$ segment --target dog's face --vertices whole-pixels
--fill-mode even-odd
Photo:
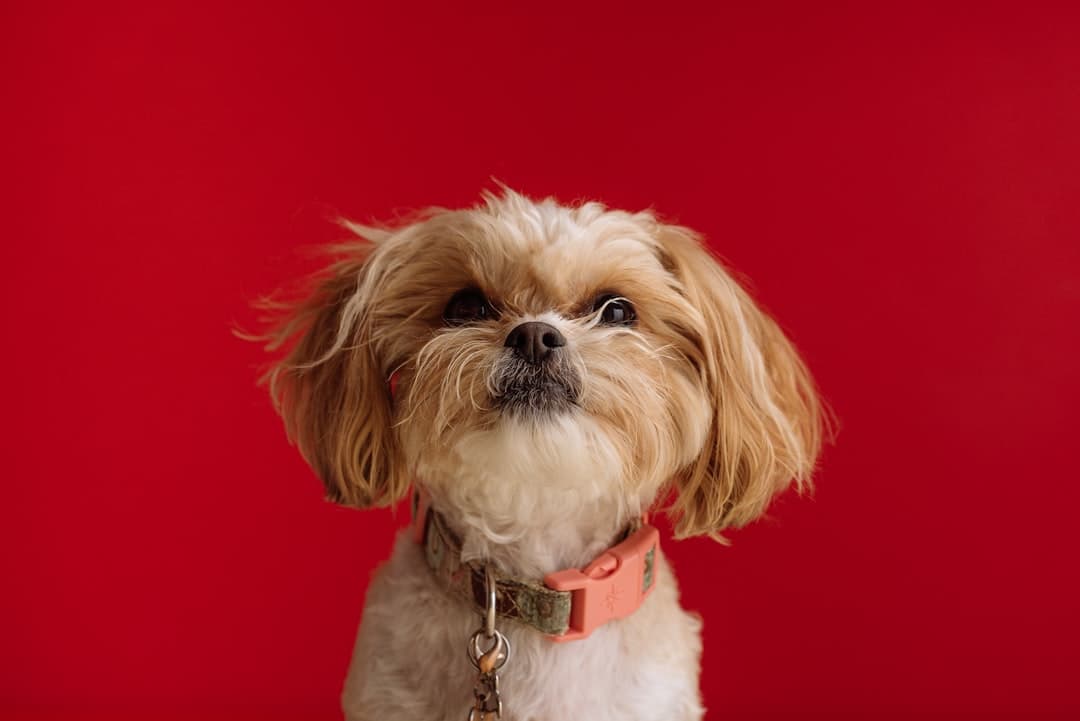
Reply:
[[[434,493],[477,515],[500,514],[504,526],[553,495],[569,505],[609,504],[635,515],[671,483],[681,534],[710,533],[757,517],[775,492],[811,471],[819,441],[819,412],[811,380],[787,339],[685,229],[663,225],[646,213],[633,215],[590,204],[570,209],[548,201],[535,203],[510,192],[472,210],[432,212],[425,220],[392,232],[351,227],[369,242],[350,245],[319,288],[276,332],[279,344],[298,339],[285,360],[270,371],[271,385],[290,432],[337,501],[354,505],[393,502],[418,478]]]

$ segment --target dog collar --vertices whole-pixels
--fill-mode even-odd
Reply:
[[[659,548],[659,531],[644,518],[630,526],[619,542],[604,552],[583,569],[567,569],[547,574],[541,582],[511,577],[494,572],[497,615],[523,622],[558,642],[582,639],[607,622],[628,616],[640,607],[655,585],[656,554]],[[470,602],[482,612],[485,608],[486,587],[485,566],[481,563],[461,561],[461,543],[440,514],[433,509],[426,493],[415,489],[412,501],[412,532],[415,541],[422,545],[427,563],[434,573],[450,591]]]

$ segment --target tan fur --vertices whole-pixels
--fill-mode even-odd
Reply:
[[[375,263],[369,263],[369,247],[353,243],[337,248],[347,258],[334,263],[311,296],[290,309],[289,315],[269,336],[268,350],[276,350],[296,335],[299,339],[286,355],[266,376],[275,406],[284,419],[288,433],[325,484],[330,499],[343,504],[361,506],[392,503],[404,493],[411,481],[399,459],[398,445],[393,436],[390,400],[383,370],[375,358],[372,345],[373,314],[371,301],[380,286]]]
[[[345,224],[363,240],[337,247],[339,256],[308,297],[284,309],[282,320],[266,335],[270,349],[287,351],[266,377],[288,431],[336,501],[359,507],[398,501],[416,479],[463,539],[463,555],[495,564],[507,573],[535,577],[563,567],[585,565],[628,523],[672,488],[677,535],[717,534],[726,527],[743,525],[762,513],[773,496],[792,482],[807,485],[821,442],[821,412],[812,380],[789,340],[687,229],[660,223],[651,213],[624,213],[591,202],[571,208],[506,192],[471,210],[434,210],[401,229],[375,229]],[[503,344],[511,328],[531,319],[553,324],[567,339],[559,354],[581,386],[573,408],[545,417],[508,416],[492,399],[510,352]],[[534,665],[550,673],[590,652],[610,663],[632,663],[609,655],[651,632],[632,616],[596,638],[561,646],[528,642]],[[439,599],[426,609],[443,624],[468,626],[469,612],[441,593],[413,553],[395,554],[395,572]],[[371,693],[395,684],[390,659],[373,668],[356,657],[353,665],[371,673],[349,676],[350,718],[363,718]],[[452,294],[469,286],[483,291],[497,310],[497,317],[461,326],[445,324],[442,313]],[[697,681],[696,649],[664,673],[640,658],[633,683],[655,683],[673,693]],[[409,718],[406,707],[431,715],[450,690],[433,687],[430,699],[406,700],[404,690],[379,702],[385,718]],[[633,326],[601,325],[593,301],[610,293],[632,301],[639,317]],[[539,677],[519,692],[530,701],[507,718],[545,717],[560,703]],[[679,609],[673,575],[670,590],[658,595],[652,612],[696,641],[696,625]],[[388,653],[404,640],[392,629],[362,627],[357,653]],[[367,614],[394,613],[395,581],[381,574],[372,585]],[[595,718],[665,718],[652,710],[606,712],[598,705]],[[697,718],[701,707],[691,698],[676,718]],[[396,371],[401,381],[393,399],[387,382]]]
[[[823,423],[821,407],[812,377],[795,349],[773,319],[760,310],[743,288],[705,251],[695,233],[685,228],[659,225],[655,232],[663,247],[664,261],[682,282],[685,297],[700,316],[689,311],[686,338],[692,343],[687,355],[703,375],[715,412],[708,439],[696,462],[680,471],[675,480],[678,493],[674,508],[678,516],[676,531],[680,537],[715,533],[729,526],[742,526],[760,516],[774,495],[794,480],[801,487],[808,483],[821,447]]]

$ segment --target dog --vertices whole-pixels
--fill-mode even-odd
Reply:
[[[434,209],[395,229],[343,223],[355,238],[335,248],[336,257],[308,294],[289,306],[264,338],[278,356],[265,378],[287,431],[336,503],[363,508],[413,499],[414,520],[371,581],[341,700],[349,721],[538,720],[577,718],[605,721],[700,719],[700,618],[680,608],[678,586],[647,517],[654,505],[664,503],[677,538],[720,533],[758,518],[775,495],[789,486],[808,487],[824,433],[822,406],[812,378],[789,339],[689,229],[660,221],[653,212],[623,212],[592,201],[566,207],[551,199],[533,200],[504,187],[468,210]]]

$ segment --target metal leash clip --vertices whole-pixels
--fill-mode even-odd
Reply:
[[[484,625],[472,635],[467,647],[467,654],[470,661],[479,673],[474,689],[474,701],[468,717],[468,721],[490,721],[501,718],[502,708],[502,701],[500,696],[498,671],[503,667],[509,658],[511,650],[510,643],[506,636],[495,628],[496,610],[496,586],[493,572],[490,566],[485,566],[485,580],[486,602]],[[482,647],[482,639],[490,645],[486,650]]]

